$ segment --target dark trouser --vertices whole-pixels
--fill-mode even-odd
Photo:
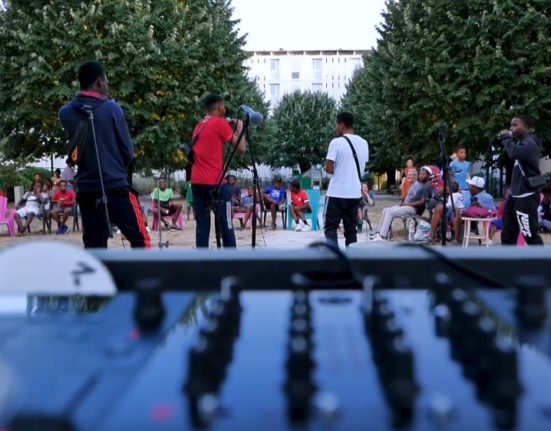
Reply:
[[[503,219],[503,229],[501,235],[501,241],[503,245],[516,245],[519,233],[522,233],[525,240],[528,245],[543,245],[543,241],[538,232],[539,227],[538,222],[538,213],[537,213],[540,197],[538,192],[532,195],[521,198],[516,198],[512,197],[508,198]]]
[[[211,222],[211,218],[210,214],[211,210],[209,200],[211,193],[216,187],[215,185],[206,185],[192,184],[193,204],[196,220],[196,248],[209,248],[209,241]],[[217,203],[217,218],[214,223],[218,223],[220,229],[222,242],[224,247],[236,247],[236,243],[235,232],[233,227],[232,216],[231,189],[230,185],[221,185],[218,198],[216,199]]]
[[[151,248],[150,239],[146,227],[145,219],[136,195],[131,192],[129,188],[118,188],[106,190],[110,222],[117,226],[130,243],[132,248]],[[85,248],[107,248],[108,231],[105,214],[105,208],[101,200],[101,192],[77,192],[77,201],[81,214],[83,230],[83,242]]]
[[[362,198],[352,199],[328,197],[326,203],[324,228],[326,239],[338,243],[337,232],[341,220],[343,220],[345,241],[346,246],[357,241],[357,235],[356,224],[359,206]]]

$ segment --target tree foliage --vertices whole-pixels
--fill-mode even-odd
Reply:
[[[301,172],[305,172],[313,165],[322,164],[325,158],[329,141],[335,136],[336,103],[331,97],[324,93],[316,92],[297,92],[284,95],[274,110],[271,121],[272,135],[273,142],[267,150],[266,162],[275,167],[294,167],[298,165]]]
[[[406,156],[411,155],[421,161],[434,161],[440,152],[435,133],[439,124],[446,122],[449,126],[448,147],[465,144],[472,158],[486,152],[490,141],[498,131],[508,126],[511,117],[520,112],[532,115],[536,120],[538,132],[547,146],[551,140],[551,4],[546,1],[522,0],[463,0],[388,0],[377,48],[364,58],[364,67],[353,79],[343,100],[343,107],[356,113],[359,118],[359,132],[369,139],[373,153],[373,168],[380,171],[401,165]]]
[[[136,143],[138,168],[182,167],[186,160],[175,150],[182,141],[189,140],[193,127],[203,114],[200,101],[207,92],[217,92],[226,98],[228,106],[236,107],[244,103],[262,108],[262,98],[254,83],[247,79],[243,63],[247,55],[242,49],[245,40],[237,35],[229,0],[92,0],[84,3],[79,0],[12,1],[0,16],[0,66],[4,76],[0,83],[0,151],[10,158],[33,159],[50,152],[64,154],[66,141],[58,120],[58,109],[78,91],[76,72],[80,63],[88,59],[95,59],[106,66],[112,97],[127,108],[130,129]]]

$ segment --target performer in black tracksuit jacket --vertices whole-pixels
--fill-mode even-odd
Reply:
[[[128,176],[128,170],[134,158],[134,151],[124,114],[120,106],[108,97],[107,79],[103,66],[95,62],[86,62],[80,66],[78,74],[81,91],[71,102],[62,107],[59,113],[61,122],[70,140],[77,134],[80,122],[89,118],[87,112],[92,110],[94,118],[94,125],[105,190],[107,196],[109,217],[111,222],[118,226],[133,248],[150,248],[150,240],[146,227],[145,219],[136,195],[131,191]],[[83,240],[85,248],[107,248],[108,234],[104,205],[101,201],[101,187],[98,164],[91,127],[86,133],[87,137],[79,162],[76,176],[77,200],[81,213],[83,229]]]
[[[501,235],[501,242],[505,245],[516,245],[518,236],[520,232],[528,245],[542,245],[543,241],[538,232],[538,207],[540,199],[539,189],[531,187],[526,178],[535,176],[540,174],[539,162],[541,157],[541,144],[538,138],[533,132],[533,120],[527,116],[518,116],[512,119],[510,130],[505,130],[500,133],[501,141],[510,158],[515,160],[511,184],[512,194],[506,203],[506,207],[503,219],[503,229]]]

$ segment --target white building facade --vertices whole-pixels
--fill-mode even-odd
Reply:
[[[346,93],[346,86],[356,70],[362,66],[362,56],[368,52],[367,50],[296,50],[290,51],[281,50],[277,51],[255,51],[250,53],[251,57],[245,61],[245,65],[249,70],[249,76],[257,81],[260,90],[264,92],[265,100],[270,102],[272,108],[277,105],[282,96],[297,90],[304,91],[322,92],[326,93],[338,101]]]

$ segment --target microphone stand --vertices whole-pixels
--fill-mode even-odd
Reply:
[[[247,120],[245,130],[249,151],[252,167],[254,192],[253,197],[253,208],[252,229],[252,233],[251,246],[254,250],[256,246],[257,211],[257,197],[261,197],[260,190],[260,186],[259,177],[257,169],[257,165],[249,135],[249,118],[247,115]],[[263,205],[262,200],[260,200],[260,215],[262,215]]]
[[[438,127],[438,140],[440,147],[440,160],[442,168],[443,192],[443,215],[440,227],[441,227],[441,242],[442,246],[446,246],[446,229],[448,221],[447,220],[447,204],[449,181],[449,168],[448,159],[445,146],[447,130],[447,125],[444,123]],[[453,218],[455,221],[455,210],[452,197],[452,206]]]
[[[224,166],[216,186],[211,192],[209,201],[212,205],[212,209],[214,213],[215,221],[215,231],[217,247],[219,250],[222,246],[221,239],[221,230],[218,207],[220,203],[219,196],[220,189],[232,161],[236,153],[237,149],[247,130],[249,125],[249,118],[248,116],[239,135],[237,140],[225,162]]]

